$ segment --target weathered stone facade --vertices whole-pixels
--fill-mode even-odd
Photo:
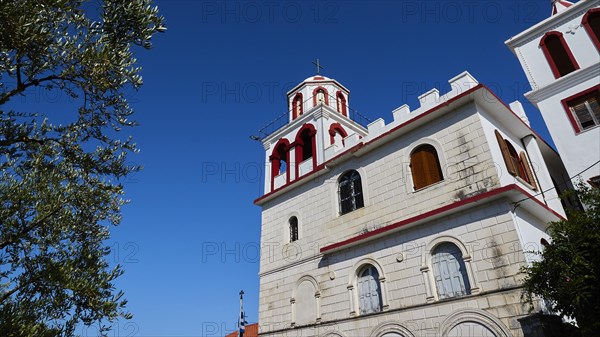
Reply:
[[[566,174],[557,155],[539,138],[528,139],[533,134],[527,123],[519,117],[518,105],[513,104],[513,111],[466,72],[451,81],[452,91],[441,97],[435,89],[434,97],[423,97],[421,107],[413,111],[404,106],[394,113],[394,121],[387,125],[379,120],[357,131],[348,130],[347,141],[332,150],[317,145],[315,165],[308,174],[293,177],[284,185],[266,189],[267,193],[255,202],[263,208],[261,242],[259,323],[261,336],[370,336],[374,337],[411,336],[524,336],[519,320],[528,315],[528,307],[521,303],[520,268],[533,258],[524,252],[537,248],[548,221],[560,218],[564,212],[555,192],[538,193],[551,187],[551,176]],[[456,248],[466,293],[440,296],[437,262],[433,262],[434,251],[446,242]],[[410,155],[423,143],[434,147],[441,169],[441,180],[415,191]],[[340,177],[351,169],[360,174],[361,193],[365,205],[343,215],[340,209]],[[522,177],[508,173],[496,134],[500,135],[531,163],[536,175]],[[373,268],[380,298],[375,312],[365,313],[359,277],[365,267]],[[326,106],[316,105],[303,112],[302,123],[314,125],[317,140],[329,118],[342,118]],[[275,144],[286,138],[292,150],[299,121],[292,121],[273,137],[264,140],[268,161]],[[298,239],[290,243],[290,221],[292,217],[298,218]]]

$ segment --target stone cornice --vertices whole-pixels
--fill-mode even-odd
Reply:
[[[589,9],[600,5],[600,0],[592,0],[588,1],[580,1],[572,6],[568,9],[555,15],[554,15],[506,41],[505,43],[514,53],[514,48],[518,47],[548,32],[580,15]]]
[[[324,255],[322,254],[317,253],[317,254],[302,259],[276,268],[265,271],[259,273],[259,277],[261,277],[265,276],[279,272],[296,267],[303,264],[308,263],[312,261],[321,259]]]
[[[600,78],[600,64],[597,63],[586,68],[578,70],[560,78],[550,84],[536,90],[533,90],[525,94],[525,97],[533,104],[537,106],[538,103],[548,98],[561,93],[570,88],[578,84],[595,78],[596,79]]]

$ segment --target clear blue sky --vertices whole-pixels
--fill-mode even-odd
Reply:
[[[231,1],[170,1],[158,1],[169,31],[156,37],[154,50],[138,52],[145,84],[139,92],[130,95],[140,126],[131,130],[141,150],[140,154],[131,156],[130,161],[146,167],[125,184],[127,195],[132,201],[124,210],[122,225],[114,229],[111,242],[115,251],[113,260],[123,264],[126,271],[117,284],[126,294],[134,320],[116,327],[115,336],[222,336],[234,329],[238,310],[238,293],[242,288],[246,293],[245,308],[251,323],[258,320],[258,248],[260,240],[260,210],[252,201],[261,194],[263,151],[261,144],[248,137],[286,110],[285,91],[315,72],[312,61],[319,58],[324,68],[323,75],[336,79],[351,90],[350,106],[373,120],[382,116],[387,122],[392,120],[391,111],[405,103],[417,108],[417,96],[436,86],[443,93],[448,90],[447,80],[466,70],[491,88],[507,103],[520,99],[524,104],[535,130],[548,139],[548,134],[537,111],[522,96],[530,88],[517,60],[505,46],[504,41],[549,16],[551,9],[549,0],[522,1],[297,1],[293,2]]]

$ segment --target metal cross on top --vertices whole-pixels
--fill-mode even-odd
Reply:
[[[317,68],[317,75],[321,74],[320,73],[320,69],[324,69],[325,68],[320,65],[319,59],[317,59],[316,62],[312,62]]]

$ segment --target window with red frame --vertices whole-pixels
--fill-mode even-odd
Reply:
[[[337,95],[337,111],[343,115],[345,116],[347,115],[347,111],[346,100],[344,96],[341,92],[338,92]]]
[[[540,45],[547,59],[555,77],[555,78],[559,78],[579,69],[578,65],[568,46],[563,37],[562,33],[556,32],[549,32],[541,39]]]
[[[313,143],[312,145],[313,138],[311,134],[311,130],[306,129],[300,134],[300,138],[302,142],[302,152],[301,161],[303,161],[307,160],[313,156]]]
[[[588,11],[584,16],[582,22],[583,26],[594,43],[597,49],[600,50],[600,8],[595,8]]]
[[[582,131],[600,125],[600,89],[596,88],[596,89],[584,95],[571,100],[567,100],[565,103],[569,110],[579,129],[578,131]]]
[[[325,90],[323,89],[318,89],[316,93],[317,104],[323,104],[325,101]]]
[[[273,171],[276,175],[285,173],[287,169],[287,162],[286,158],[287,156],[287,152],[286,145],[284,144],[280,144],[275,150],[272,159]]]
[[[303,113],[303,107],[302,94],[299,93],[294,97],[292,106],[293,112],[293,117],[294,119],[302,115]]]

